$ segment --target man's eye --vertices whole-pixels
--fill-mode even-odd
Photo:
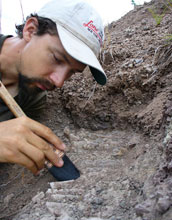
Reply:
[[[55,61],[59,63],[61,62],[54,54],[53,56]]]

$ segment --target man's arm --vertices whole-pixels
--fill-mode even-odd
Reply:
[[[0,162],[16,163],[24,166],[28,169],[34,174],[36,174],[44,167],[45,159],[47,159],[54,165],[60,167],[63,165],[62,159],[58,160],[57,156],[54,152],[51,146],[52,144],[56,148],[63,151],[65,148],[65,146],[61,140],[53,133],[51,129],[25,116],[10,120],[4,122],[0,122]]]

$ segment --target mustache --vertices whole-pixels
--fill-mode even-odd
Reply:
[[[28,88],[32,88],[36,86],[36,83],[39,83],[44,86],[47,90],[51,91],[55,89],[56,87],[56,86],[52,84],[52,83],[47,80],[34,77],[30,78],[25,76],[21,74],[20,73],[20,78],[19,82],[23,88],[23,86],[25,87],[27,86]]]

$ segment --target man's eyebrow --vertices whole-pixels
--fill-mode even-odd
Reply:
[[[67,57],[64,55],[66,54],[64,54],[60,51],[57,49],[56,50],[64,59],[67,63],[71,65],[71,63]],[[84,71],[77,69],[74,71],[79,72],[80,72],[80,73]]]
[[[67,57],[64,55],[66,54],[64,54],[60,51],[57,49],[56,50],[64,59],[68,64],[71,64]]]

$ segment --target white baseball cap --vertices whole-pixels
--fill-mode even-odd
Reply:
[[[107,77],[104,71],[97,58],[104,40],[104,29],[101,18],[97,12],[86,2],[83,0],[52,0],[45,4],[42,8],[37,14],[42,17],[48,18],[55,22],[58,30],[59,37],[63,46],[67,53],[75,59],[89,66],[92,73],[95,79],[98,83],[102,85],[106,84]]]

